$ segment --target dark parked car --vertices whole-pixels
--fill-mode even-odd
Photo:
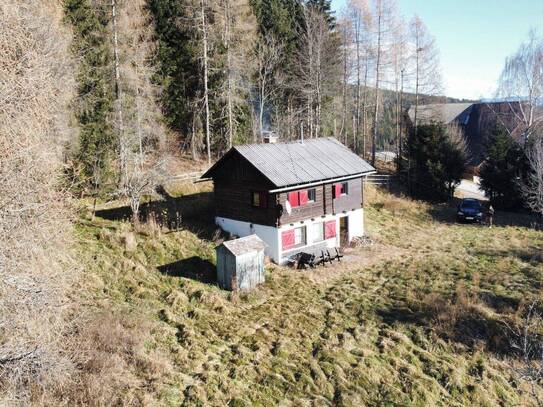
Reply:
[[[466,198],[461,201],[457,208],[457,221],[463,221],[482,222],[483,220],[484,209],[480,202],[476,199],[470,198]]]

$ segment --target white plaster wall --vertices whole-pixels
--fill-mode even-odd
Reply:
[[[362,208],[352,211],[348,212],[348,219],[349,241],[356,237],[360,237],[364,235],[364,210]]]
[[[310,219],[281,226],[277,228],[275,227],[261,225],[220,217],[216,217],[216,224],[221,227],[224,231],[237,236],[242,237],[254,234],[258,235],[267,245],[264,253],[274,261],[279,264],[284,264],[288,258],[283,258],[282,241],[282,232],[302,226],[306,226],[307,233],[306,240],[308,245],[296,248],[301,251],[305,247],[313,245],[315,237],[312,225],[319,222],[325,222],[336,219],[336,237],[324,241],[329,248],[333,248],[340,245],[340,217],[348,215],[349,241],[364,234],[364,213],[362,208],[344,214],[328,215],[324,217],[319,217],[312,220]]]
[[[252,234],[256,234],[260,238],[267,244],[265,251],[266,255],[276,262],[280,257],[280,243],[278,229],[274,227],[261,225],[220,217],[215,217],[215,223],[225,231],[233,235],[240,237],[244,237]]]
[[[285,264],[287,257],[283,258],[283,254],[281,236],[282,232],[302,226],[307,226],[306,232],[307,230],[306,240],[307,244],[304,246],[297,247],[296,250],[303,251],[304,247],[310,246],[324,242],[328,248],[333,248],[339,246],[339,215],[325,215],[327,216],[310,219],[281,226],[278,230],[278,240],[280,264]],[[315,234],[313,228],[313,223],[325,222],[336,219],[336,237],[315,243]],[[293,249],[290,249],[286,252],[290,252]]]

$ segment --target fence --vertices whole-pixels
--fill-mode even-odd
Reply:
[[[197,180],[202,176],[203,172],[204,171],[196,171],[194,172],[184,173],[167,178],[167,182],[192,182]]]
[[[395,176],[386,174],[372,174],[365,176],[363,179],[364,184],[372,185],[385,186],[388,188],[390,188],[392,182],[395,178]]]

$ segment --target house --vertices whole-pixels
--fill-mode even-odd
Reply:
[[[216,247],[217,269],[217,282],[221,288],[234,291],[239,290],[249,290],[265,282],[264,256],[264,252],[266,245],[257,235],[253,234],[242,238],[226,241]]]
[[[241,237],[255,234],[267,244],[266,253],[275,263],[284,264],[290,256],[302,251],[313,251],[345,245],[353,239],[364,234],[362,177],[376,171],[369,164],[333,138],[319,138],[298,142],[258,144],[235,146],[202,175],[203,179],[213,179],[216,205],[216,224],[228,233]]]
[[[484,161],[486,156],[485,146],[498,123],[506,127],[514,138],[520,140],[522,133],[522,128],[518,124],[519,104],[507,102],[481,102],[477,103],[452,103],[420,105],[417,110],[417,119],[418,125],[433,122],[439,122],[448,125],[457,124],[463,131],[469,153],[468,172],[472,175],[477,174],[480,166]],[[407,115],[408,122],[407,127],[412,127],[415,120],[415,107],[411,106]]]

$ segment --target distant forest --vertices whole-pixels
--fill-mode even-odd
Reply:
[[[77,99],[75,115],[79,125],[79,137],[70,147],[70,173],[77,190],[93,196],[132,172],[131,167],[152,167],[166,155],[184,153],[196,160],[212,161],[234,144],[260,141],[263,130],[273,130],[283,141],[311,137],[334,136],[368,159],[378,149],[396,149],[402,132],[401,115],[411,105],[455,100],[442,96],[438,50],[432,37],[418,16],[405,22],[392,0],[352,1],[339,14],[333,11],[329,0],[202,0],[198,1],[158,0],[65,0],[64,5],[65,20],[74,32],[72,52],[77,62]]]

